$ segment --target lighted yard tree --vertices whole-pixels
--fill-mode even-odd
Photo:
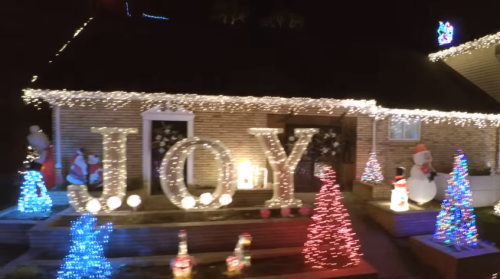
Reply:
[[[464,153],[459,149],[454,161],[454,165],[442,205],[442,208],[437,218],[436,229],[434,236],[434,240],[442,243],[446,245],[452,246],[459,250],[463,248],[472,248],[477,247],[478,243],[477,236],[477,231],[475,223],[475,214],[472,205],[472,195],[468,178],[468,164]]]
[[[377,159],[376,153],[370,153],[370,156],[368,161],[365,167],[365,169],[361,177],[361,181],[366,182],[372,184],[379,184],[383,182],[384,178],[383,173],[382,175],[381,167]]]
[[[71,230],[72,242],[69,255],[66,256],[56,279],[85,278],[91,278],[102,279],[109,278],[112,274],[112,268],[110,263],[104,256],[103,244],[108,243],[109,235],[112,231],[112,223],[108,223],[96,229],[95,228],[97,220],[92,214],[86,213],[77,220],[72,222]]]
[[[353,231],[349,215],[341,201],[342,196],[339,189],[339,185],[335,183],[335,173],[331,167],[325,167],[321,179],[324,184],[316,198],[316,207],[312,218],[313,222],[308,229],[308,239],[303,250],[306,264],[311,264],[313,268],[324,268],[335,269],[359,264],[361,256],[358,251],[360,246]]]
[[[52,201],[47,192],[47,189],[43,180],[43,176],[40,171],[32,169],[30,165],[34,160],[38,158],[38,154],[30,147],[28,149],[28,154],[24,163],[27,170],[20,172],[23,176],[23,182],[21,189],[20,196],[18,200],[18,210],[27,213],[42,213],[51,211],[52,205]]]

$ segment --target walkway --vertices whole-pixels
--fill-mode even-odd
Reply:
[[[360,201],[350,193],[345,193],[343,202],[348,210],[352,220],[354,229],[361,243],[365,259],[378,271],[380,279],[438,279],[440,278],[435,271],[425,266],[421,265],[415,257],[411,253],[408,246],[408,238],[394,238],[384,231],[383,228],[373,221],[367,214],[364,203]]]

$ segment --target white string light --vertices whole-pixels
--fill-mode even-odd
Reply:
[[[298,139],[295,144],[292,151],[288,157],[278,138],[278,133],[283,133],[283,129],[267,128],[251,128],[247,130],[249,134],[255,135],[265,153],[273,172],[273,195],[272,199],[266,202],[266,206],[271,208],[298,207],[302,206],[302,201],[294,197],[294,175],[297,165],[311,140],[313,135],[320,131],[317,129],[295,129],[294,132]]]
[[[229,149],[223,145],[220,141],[196,137],[192,137],[181,140],[171,147],[163,159],[160,174],[161,187],[163,191],[173,204],[182,209],[188,210],[193,209],[216,209],[232,202],[232,197],[235,193],[237,182],[237,176],[236,167]],[[215,156],[219,173],[217,185],[215,191],[210,195],[211,199],[210,201],[206,198],[202,199],[193,197],[189,192],[185,184],[184,177],[184,167],[187,157],[193,152],[196,147],[202,147],[211,151]]]
[[[500,31],[499,33],[487,35],[479,39],[473,41],[467,42],[458,46],[449,48],[435,53],[429,54],[429,59],[434,62],[447,59],[447,58],[463,54],[470,54],[474,50],[487,48],[494,44],[500,43]]]
[[[110,128],[106,127],[96,128],[91,128],[91,133],[99,133],[103,135],[103,192],[101,196],[98,200],[101,205],[100,210],[107,212],[114,210],[118,200],[122,203],[125,196],[127,187],[126,182],[127,177],[126,164],[126,143],[128,134],[135,134],[139,131],[135,128]],[[68,195],[70,203],[76,212],[83,212],[87,210],[87,203],[94,198],[88,192],[87,186],[83,185],[70,185],[68,188]],[[111,202],[107,201],[111,198]]]
[[[195,109],[203,111],[241,112],[260,111],[278,113],[285,109],[292,110],[296,114],[304,113],[331,114],[338,114],[338,109],[346,109],[349,114],[359,114],[374,117],[379,121],[389,117],[394,120],[410,122],[415,121],[436,124],[452,124],[460,126],[474,125],[480,128],[489,127],[496,127],[500,125],[500,114],[489,114],[427,110],[390,109],[377,106],[375,100],[352,100],[298,98],[262,97],[215,96],[211,95],[151,93],[123,92],[119,91],[111,92],[100,92],[53,90],[43,90],[25,89],[23,99],[28,104],[32,104],[37,107],[44,101],[54,106],[77,106],[94,108],[98,105],[103,105],[107,108],[116,110],[133,102],[141,102],[143,110],[158,106],[168,105],[172,107],[181,107],[192,112]]]
[[[73,35],[73,37],[64,44],[55,55],[55,57],[59,56],[68,46],[74,38],[76,38],[91,21],[92,21],[93,17],[91,17],[78,29],[77,29]],[[35,74],[32,78],[31,82],[35,82],[38,78],[37,74],[36,76]],[[52,63],[52,60],[51,60],[47,63]]]

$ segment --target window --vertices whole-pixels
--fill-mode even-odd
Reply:
[[[401,121],[393,121],[391,120],[389,125],[389,140],[405,140],[412,141],[412,140],[416,141],[420,140],[420,125],[421,125],[420,121],[410,122],[412,123]]]

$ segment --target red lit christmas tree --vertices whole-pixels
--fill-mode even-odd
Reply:
[[[308,229],[308,239],[303,250],[306,264],[310,264],[314,268],[325,269],[323,268],[336,269],[344,267],[358,265],[361,259],[361,255],[358,250],[360,246],[357,239],[354,238],[355,234],[352,229],[352,226],[347,211],[341,201],[342,197],[339,189],[339,185],[335,183],[335,173],[331,167],[326,167],[323,172],[321,179],[324,184],[316,198],[316,207],[312,218],[313,222]]]

